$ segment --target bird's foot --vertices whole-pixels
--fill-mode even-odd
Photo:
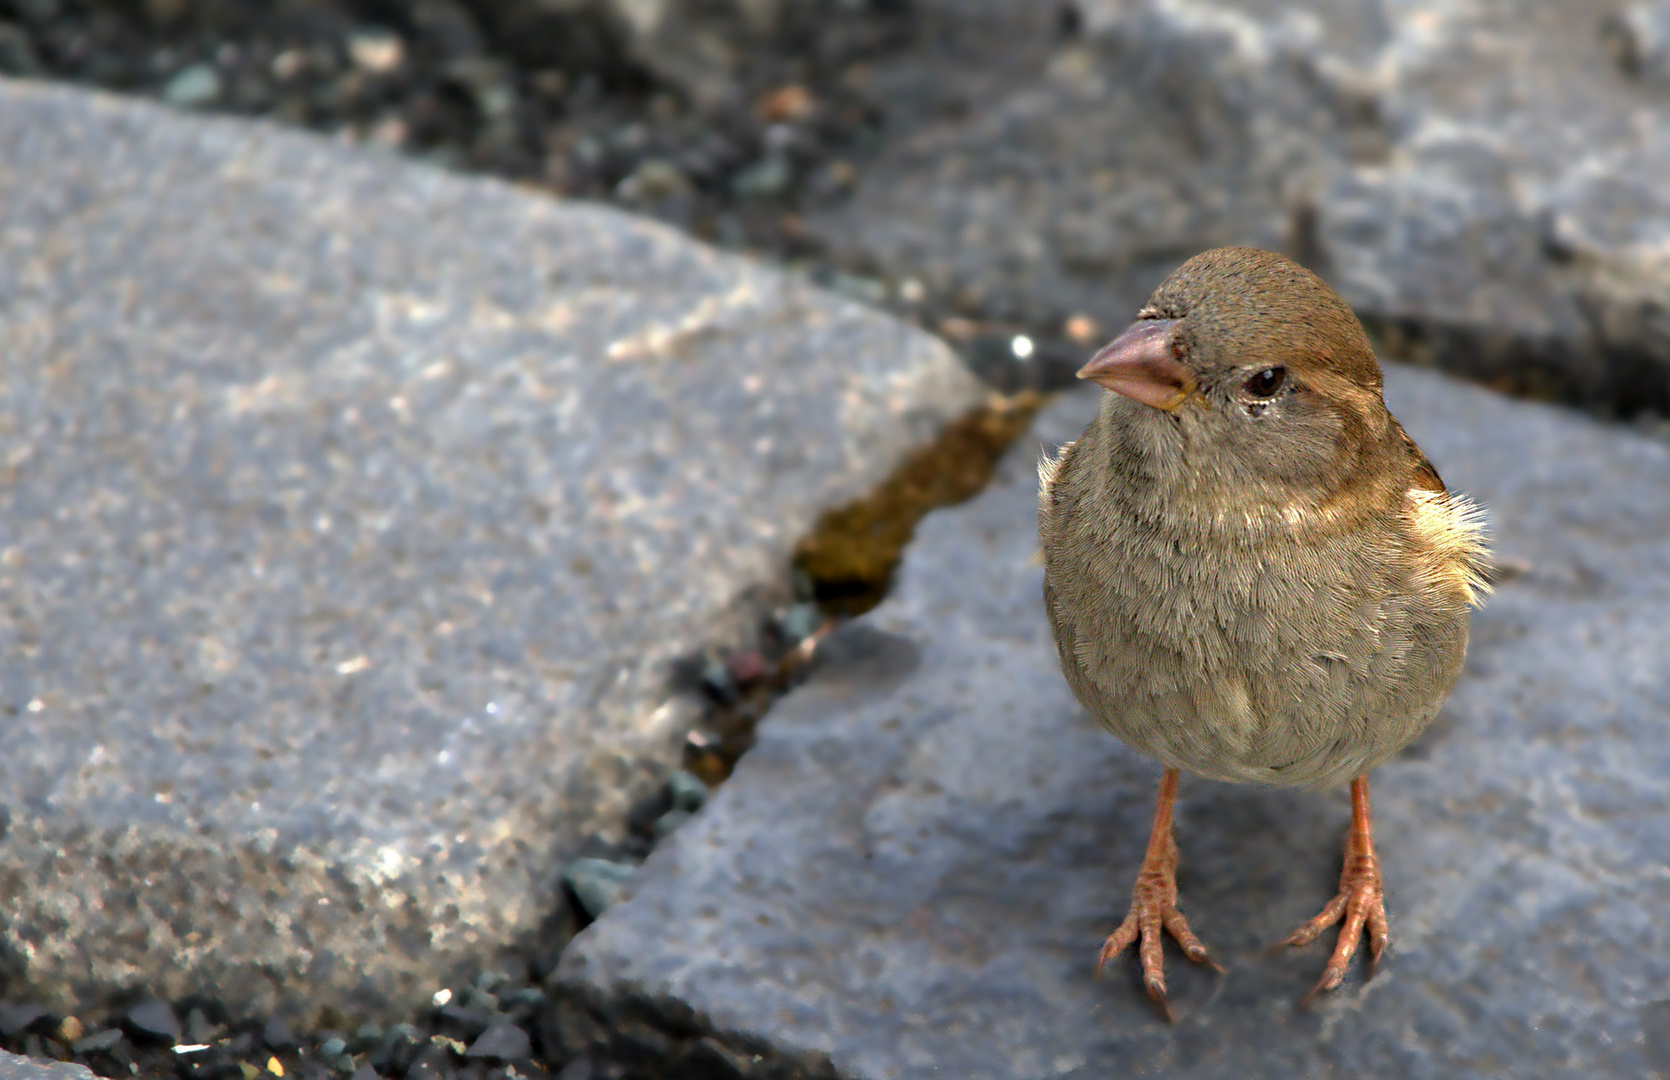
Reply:
[[[1106,938],[1098,957],[1096,973],[1133,943],[1137,943],[1145,989],[1168,1021],[1175,1023],[1175,1016],[1167,999],[1163,967],[1162,932],[1169,932],[1190,960],[1205,964],[1222,973],[1223,968],[1210,959],[1206,949],[1178,909],[1175,876],[1179,853],[1171,833],[1171,809],[1177,784],[1176,770],[1168,770],[1161,786],[1153,832],[1133,890],[1131,908],[1123,923]]]
[[[1334,950],[1320,979],[1299,1003],[1301,1008],[1308,1006],[1319,994],[1335,989],[1341,983],[1366,929],[1369,937],[1368,974],[1372,975],[1389,939],[1389,933],[1381,874],[1369,827],[1366,778],[1358,777],[1353,783],[1353,825],[1347,841],[1338,892],[1322,911],[1299,927],[1281,946],[1298,947],[1309,944],[1335,923],[1342,924]]]

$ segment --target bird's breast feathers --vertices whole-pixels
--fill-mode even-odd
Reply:
[[[1110,492],[1085,488],[1088,446],[1082,441],[1041,462],[1040,521],[1045,542],[1046,604],[1068,680],[1085,706],[1122,739],[1172,765],[1221,779],[1303,784],[1338,781],[1381,761],[1425,726],[1452,686],[1465,651],[1467,609],[1484,589],[1485,552],[1480,511],[1462,498],[1415,483],[1396,510],[1355,531],[1325,528],[1299,510],[1289,530],[1256,529],[1258,544],[1224,544],[1222,531],[1208,527],[1196,537],[1155,529]]]

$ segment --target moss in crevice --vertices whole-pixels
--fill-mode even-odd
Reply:
[[[812,532],[795,547],[794,566],[811,581],[817,601],[827,612],[849,618],[875,607],[886,594],[894,572],[918,522],[931,510],[965,501],[986,487],[1002,454],[1029,425],[1044,398],[1032,390],[1010,396],[996,396],[947,425],[935,442],[910,453],[873,492],[822,514]]]

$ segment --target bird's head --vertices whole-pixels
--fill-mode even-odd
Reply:
[[[1313,508],[1337,496],[1398,451],[1395,425],[1382,402],[1380,366],[1359,321],[1336,293],[1312,273],[1282,255],[1253,248],[1236,247],[1208,250],[1182,265],[1155,290],[1132,325],[1096,354],[1077,374],[1118,393],[1104,407],[1124,426],[1127,444],[1148,458],[1157,473],[1195,488],[1198,494],[1247,508]]]

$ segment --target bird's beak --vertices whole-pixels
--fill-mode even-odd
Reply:
[[[1079,379],[1088,379],[1139,402],[1168,412],[1174,410],[1195,391],[1196,379],[1176,357],[1176,336],[1180,322],[1176,319],[1146,319],[1135,322],[1093,356],[1076,374]]]

